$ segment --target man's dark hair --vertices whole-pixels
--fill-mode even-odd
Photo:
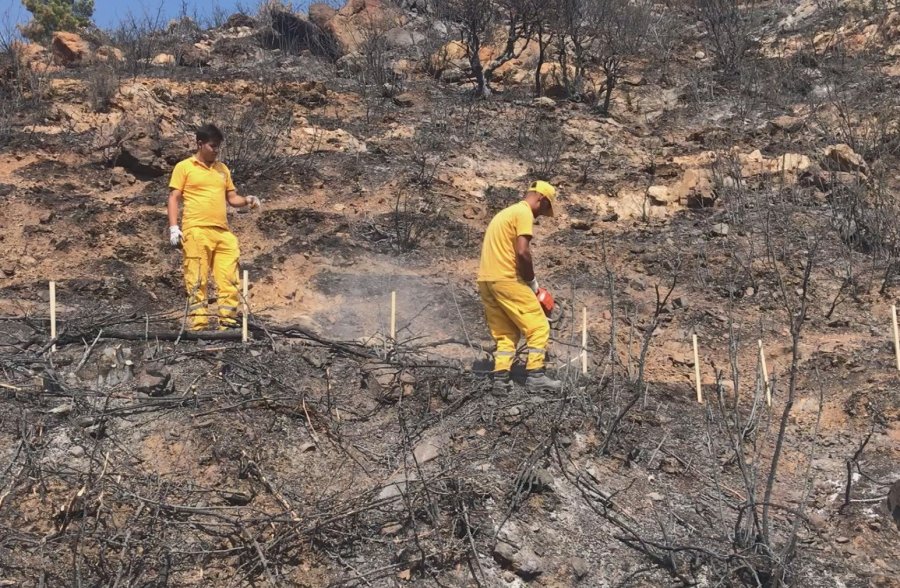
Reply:
[[[222,131],[214,125],[209,123],[201,126],[196,130],[196,140],[202,143],[215,142],[219,143],[223,142],[224,138]]]

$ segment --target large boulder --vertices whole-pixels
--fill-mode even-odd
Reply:
[[[33,71],[43,72],[56,67],[50,64],[50,55],[46,48],[38,44],[32,43],[23,43],[16,41],[11,44],[12,51],[20,67],[27,68]]]
[[[51,50],[57,63],[64,66],[74,66],[90,60],[91,56],[91,52],[90,45],[82,37],[75,33],[60,31],[53,34],[51,42]]]
[[[200,68],[208,66],[211,58],[211,52],[206,48],[197,44],[184,44],[177,49],[177,62],[180,66]]]
[[[861,172],[865,173],[867,170],[867,165],[863,157],[856,153],[849,145],[843,144],[829,145],[824,150],[822,163],[825,168],[833,171],[848,172]]]
[[[158,122],[135,116],[131,116],[123,120],[120,126],[125,129],[126,134],[119,144],[119,154],[115,162],[116,166],[121,166],[139,177],[157,177],[162,176],[171,171],[171,167],[163,155],[164,147]]]
[[[125,55],[121,49],[108,45],[104,45],[95,50],[93,57],[95,62],[112,64],[119,63],[123,63],[125,60]]]
[[[323,30],[327,30],[331,19],[337,14],[337,10],[328,4],[319,3],[315,3],[309,6],[308,12],[309,20]]]
[[[271,8],[269,12],[269,26],[262,30],[260,34],[260,42],[266,47],[293,53],[300,53],[304,51],[309,51],[315,55],[334,56],[335,50],[334,41],[315,24],[304,16],[276,6]]]
[[[326,23],[325,30],[335,41],[337,50],[342,54],[359,52],[366,41],[374,33],[381,34],[403,25],[403,14],[397,7],[380,0],[350,0]]]

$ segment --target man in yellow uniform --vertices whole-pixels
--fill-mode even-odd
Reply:
[[[544,181],[534,181],[521,201],[497,213],[488,226],[484,238],[477,280],[487,322],[496,344],[494,359],[494,387],[497,392],[511,391],[510,371],[520,334],[524,334],[528,348],[525,385],[528,392],[555,391],[561,389],[561,383],[546,375],[544,368],[546,350],[549,339],[549,323],[536,297],[539,286],[535,277],[530,248],[534,218],[541,216],[553,216],[553,204],[556,198],[556,188]]]
[[[260,200],[254,196],[241,197],[237,194],[229,169],[216,159],[223,140],[223,133],[212,124],[205,124],[196,130],[197,152],[175,166],[169,183],[168,212],[170,243],[174,246],[182,245],[184,256],[184,276],[188,299],[188,326],[190,330],[202,330],[208,327],[207,294],[208,275],[211,269],[216,285],[218,313],[218,326],[220,330],[237,327],[237,312],[239,304],[238,283],[238,269],[239,249],[236,236],[229,231],[226,215],[226,203],[236,207],[259,208]],[[184,200],[182,226],[178,226],[179,203]]]

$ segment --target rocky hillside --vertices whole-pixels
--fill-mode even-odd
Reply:
[[[314,4],[305,15],[273,2],[215,23],[131,21],[114,30],[56,34],[48,45],[7,43],[0,64],[0,394],[0,586],[894,586],[898,575],[900,379],[892,325],[900,268],[900,8],[895,3],[847,1],[521,2],[352,0],[339,9]],[[483,377],[492,348],[474,283],[482,232],[492,216],[538,177],[560,187],[560,213],[535,228],[536,271],[564,310],[554,323],[552,367],[567,384],[560,395],[494,397]],[[250,280],[251,342],[229,333],[195,338],[180,331],[185,306],[179,255],[166,241],[165,190],[172,166],[192,152],[194,126],[209,120],[226,130],[224,154],[240,192],[261,197],[261,210],[230,213]],[[48,282],[55,281],[59,336],[50,337]],[[390,338],[391,291],[397,298],[397,337]],[[586,373],[582,372],[582,316],[588,329]]]

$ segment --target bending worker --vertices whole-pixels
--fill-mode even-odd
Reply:
[[[232,206],[257,208],[261,201],[255,196],[242,197],[237,194],[229,169],[216,159],[224,138],[222,132],[212,124],[205,124],[196,130],[197,152],[175,166],[169,183],[168,212],[170,243],[176,247],[181,245],[184,253],[184,277],[188,298],[188,329],[196,331],[209,327],[209,314],[207,308],[207,294],[208,276],[211,270],[216,284],[219,331],[239,326],[237,319],[239,302],[238,285],[238,270],[239,248],[236,236],[229,231],[226,213],[226,203]],[[178,227],[178,210],[181,199],[184,203],[182,226]]]
[[[511,391],[510,371],[521,332],[525,336],[528,350],[525,385],[528,392],[555,391],[560,389],[562,383],[547,376],[544,369],[546,349],[549,339],[549,323],[536,297],[539,286],[534,274],[530,245],[533,232],[534,217],[553,216],[553,203],[556,197],[556,188],[544,181],[534,181],[521,201],[506,208],[495,215],[485,233],[477,280],[487,322],[496,344],[494,359],[494,389],[501,393]]]

